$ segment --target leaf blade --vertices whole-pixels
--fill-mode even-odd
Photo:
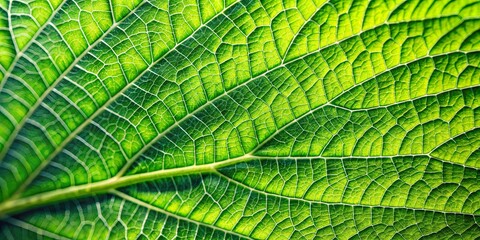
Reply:
[[[140,2],[140,1],[68,1],[50,16],[46,11],[45,26],[25,44],[25,54],[8,55],[15,42],[9,43],[15,34],[6,37],[0,53],[20,59],[12,64],[13,70],[0,94],[0,116],[6,124],[0,128],[0,139],[6,155],[0,159],[0,235],[7,239],[20,237],[71,238],[240,238],[255,239],[278,238],[419,238],[454,237],[473,239],[480,237],[478,218],[480,212],[478,171],[480,142],[478,138],[480,42],[478,1],[331,1],[311,0],[289,1],[235,1],[180,0]],[[1,6],[7,16],[10,7]]]

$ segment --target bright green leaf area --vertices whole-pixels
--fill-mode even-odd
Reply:
[[[480,239],[480,1],[475,0],[66,0],[2,0],[0,4],[0,239],[422,239]]]

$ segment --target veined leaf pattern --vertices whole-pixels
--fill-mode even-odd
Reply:
[[[0,3],[0,239],[108,239],[255,239],[374,238],[387,239],[452,238],[475,239],[480,237],[480,31],[480,2],[476,0],[449,1],[445,0],[302,0],[292,1],[270,0],[134,0],[11,0]]]

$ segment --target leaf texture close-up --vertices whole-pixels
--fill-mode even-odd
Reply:
[[[0,239],[448,239],[480,239],[480,0],[0,0]]]

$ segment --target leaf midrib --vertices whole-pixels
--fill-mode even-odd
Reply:
[[[388,22],[384,24],[376,26],[335,42],[324,46],[317,50],[297,57],[287,61],[282,60],[280,64],[259,75],[252,77],[249,81],[266,74],[283,66],[296,61],[302,59],[341,42],[343,42],[358,36],[365,31],[371,30],[389,24],[398,24],[431,20],[436,18],[426,18],[421,20],[407,21]],[[73,135],[77,135],[82,129],[109,106],[114,101],[107,101],[102,107],[98,108],[95,112],[73,131],[69,135],[59,146],[63,147],[76,136],[70,136]],[[193,35],[192,34],[177,44],[169,51],[155,61],[144,71],[136,77],[133,81],[128,84],[112,98],[117,98],[124,92],[146,72],[155,64],[161,60],[179,45]],[[15,132],[11,134],[8,143],[9,147],[13,142],[24,124],[38,106],[48,94],[43,94],[41,97],[31,109],[26,116],[18,126],[18,129],[16,128]],[[0,159],[2,159],[8,151],[8,147],[4,147],[3,152],[0,152]],[[49,92],[59,83],[58,78],[55,83],[49,88],[46,90]],[[239,1],[233,3],[218,14],[220,14],[238,3]],[[465,18],[456,26],[460,25],[466,21],[475,19],[477,18]],[[47,159],[53,159],[59,152],[55,151],[52,157],[48,156]],[[137,9],[135,8],[123,19],[117,23],[119,23],[125,19]],[[441,18],[459,17],[457,15],[449,15],[447,16],[442,16]],[[312,16],[313,17],[323,5],[322,4]],[[209,21],[205,22],[205,25],[216,17],[212,17]],[[137,8],[144,4],[145,2],[138,4]],[[229,90],[234,90],[237,86]],[[217,98],[216,96],[213,100],[210,100],[210,102]],[[193,32],[195,33],[200,27]],[[65,71],[69,72],[70,68]],[[81,56],[88,52],[86,51]],[[296,39],[295,37],[292,41]],[[96,44],[95,42],[92,46]]]
[[[211,100],[207,101],[200,107],[188,114],[165,130],[148,143],[130,159],[127,162],[125,166],[121,169],[117,175],[122,175],[134,161],[159,139],[164,136],[172,129],[178,125],[190,116],[206,108],[209,104],[218,99],[227,95],[237,89],[276,70],[280,69],[291,63],[301,60],[317,53],[325,49],[346,41],[361,34],[360,33],[324,46],[316,50],[293,59],[283,62],[259,75],[251,77],[250,79],[232,88],[217,96]],[[170,53],[175,50],[176,46],[180,45],[194,35],[194,33],[198,31],[199,27],[191,35],[180,42],[174,47],[150,65],[145,71],[140,74],[120,91],[107,101],[102,107],[98,108],[95,112],[73,131],[69,135],[61,144],[57,146],[55,151],[50,154],[34,172],[22,186],[24,190],[29,184],[41,171],[44,168],[60,153],[67,144],[71,141],[89,124],[100,114],[105,110],[117,99],[132,86],[136,83],[136,81],[146,73],[153,66]],[[425,56],[408,62],[398,64],[397,66],[393,67],[371,77],[369,80],[398,67],[427,58],[431,58],[458,52],[461,53],[467,53],[460,51],[451,51],[451,52]],[[238,3],[237,1],[218,14],[221,14]],[[213,18],[203,24],[205,25],[215,18]],[[383,24],[371,29],[374,29],[385,25]],[[328,101],[331,102],[338,97],[338,96]],[[465,21],[461,21],[458,25],[460,25]],[[23,190],[17,190],[20,194]],[[19,195],[17,192],[13,195]],[[350,88],[344,91],[348,91]],[[354,85],[354,87],[359,85]]]
[[[280,159],[314,159],[339,160],[335,157],[268,157],[256,156],[248,154],[243,156],[236,158],[214,163],[170,169],[164,169],[150,172],[124,176],[105,180],[98,182],[60,189],[54,191],[41,193],[34,195],[18,199],[5,201],[0,206],[0,220],[8,217],[14,214],[24,212],[31,209],[59,202],[103,194],[111,193],[120,188],[146,182],[169,178],[210,173],[218,175],[232,182],[245,188],[259,193],[282,198],[293,199],[311,204],[312,203],[318,203],[330,205],[339,205],[363,207],[375,207],[369,205],[327,202],[308,200],[284,196],[277,194],[260,191],[237,181],[221,173],[219,169],[237,164],[255,160],[271,160],[276,161]],[[382,205],[377,207],[393,209],[408,209],[418,211],[418,210],[448,214],[458,214],[475,217],[480,216],[480,214],[444,211],[440,210],[403,207],[385,206]],[[403,157],[422,156],[431,157],[424,154],[418,155],[396,155],[390,157]],[[360,159],[369,159],[390,158],[383,156],[377,157],[357,157]]]
[[[205,22],[204,25],[198,28],[190,35],[186,38],[177,43],[177,44],[147,67],[144,71],[131,81],[123,88],[108,100],[104,105],[99,108],[88,118],[65,138],[60,145],[56,146],[56,149],[44,159],[40,165],[29,176],[10,198],[10,199],[14,199],[19,197],[19,196],[24,190],[36,177],[41,171],[44,168],[50,163],[52,159],[60,153],[66,145],[76,137],[86,126],[92,122],[95,117],[96,117],[105,110],[116,100],[125,92],[132,86],[150,69],[157,63],[161,61],[167,55],[176,50],[176,47],[180,45],[189,39],[204,26],[215,19],[215,17],[213,17]],[[237,4],[240,0],[238,0],[229,5],[216,15],[218,16],[222,14]],[[58,78],[55,84],[51,86],[47,92],[48,92],[55,87],[57,83],[59,83],[58,79],[62,79],[63,78]],[[43,100],[36,102],[35,106],[30,109],[34,109],[40,105]],[[22,127],[19,127],[15,134],[12,134],[13,137],[12,142]],[[126,19],[130,14],[134,13],[136,9],[134,9],[123,19]],[[23,118],[23,125],[30,116]],[[149,1],[144,0],[137,8]],[[49,94],[45,94],[41,96],[44,98]],[[29,111],[30,115],[35,111]],[[69,70],[64,73],[65,76],[69,71]],[[2,156],[0,153],[0,160]],[[73,66],[76,64],[72,64],[72,68]],[[86,55],[87,51],[84,52]]]
[[[133,175],[123,176],[131,165],[152,145],[160,138],[166,135],[172,129],[177,127],[191,115],[193,115],[197,112],[202,110],[209,105],[205,104],[171,126],[147,144],[125,164],[115,177],[94,183],[70,187],[43,193],[19,199],[21,192],[0,205],[0,212],[7,214],[11,212],[17,212],[17,206],[20,208],[19,211],[63,200],[70,199],[69,195],[74,198],[87,196],[92,194],[105,193],[112,189],[146,181],[154,180],[166,177],[180,176],[191,171],[191,173],[214,172],[219,168],[240,162],[255,158],[267,158],[264,156],[253,156],[253,154],[265,144],[279,133],[306,116],[328,105],[343,94],[340,94],[327,102],[306,112],[293,121],[278,129],[266,139],[247,154],[238,158],[230,159],[211,164],[183,167],[175,169],[161,170]],[[459,51],[455,51],[425,57],[401,64],[376,75],[361,83],[363,83],[372,79],[391,70],[420,60],[455,53]],[[261,76],[257,77],[241,84],[232,89],[238,88]],[[350,89],[360,85],[355,83]],[[216,98],[219,98],[224,95],[228,95],[227,92]],[[45,166],[49,164],[48,160],[45,164]],[[41,171],[42,168],[36,168]],[[467,52],[459,52],[465,54]],[[14,206],[10,206],[12,202]],[[262,76],[268,73],[261,74]]]
[[[118,178],[122,177],[133,163],[139,158],[152,146],[160,139],[169,133],[173,129],[177,127],[192,116],[209,106],[209,103],[227,95],[234,90],[246,85],[256,79],[263,77],[267,74],[281,68],[290,63],[304,58],[316,53],[316,51],[296,59],[279,65],[241,84],[240,84],[207,102],[203,105],[185,116],[179,121],[176,122],[149,142],[131,158],[127,160],[127,162],[115,176],[114,178]],[[42,169],[46,167],[56,155],[62,151],[64,146],[76,136],[76,133],[70,135],[68,141],[64,141],[62,146],[57,148],[53,155],[49,159],[45,161],[35,170],[10,199],[11,200],[19,199],[20,195],[36,177],[40,173]],[[251,151],[248,154],[252,154],[262,147],[263,144],[274,138],[278,133],[297,122],[304,117],[332,103],[336,99],[344,95],[339,93],[339,95],[331,99],[327,102],[316,107],[304,113],[292,121],[278,129]],[[469,52],[457,51],[450,52],[433,55],[429,55],[406,62],[386,70],[371,77],[362,83],[356,84],[345,90],[342,93],[373,79],[387,72],[397,68],[420,60],[432,58],[440,56],[449,55],[455,53],[461,53],[466,54]],[[76,130],[79,132],[91,121],[86,121]],[[120,93],[112,97],[113,101],[121,95]],[[105,104],[102,108],[106,109],[109,104]],[[97,116],[102,111],[96,111]],[[328,45],[321,49],[328,47],[332,45]],[[227,162],[230,160],[226,160],[222,162]],[[131,83],[134,84],[135,80]],[[125,91],[128,88],[124,88]],[[91,120],[95,117],[94,115]]]
[[[126,184],[125,181],[130,181],[133,176],[140,176],[141,180],[139,181],[148,181],[148,179],[156,179],[164,177],[178,176],[178,175],[192,170],[195,172],[209,172],[215,170],[215,165],[203,165],[201,166],[193,166],[170,170],[161,170],[153,172],[136,175],[125,176],[121,177],[115,177],[113,183],[111,179],[106,180],[89,185],[85,185],[66,188],[61,190],[66,193],[71,192],[77,194],[74,196],[85,196],[93,193],[102,193],[106,189],[115,188],[132,184],[133,183]],[[337,43],[332,43],[334,44],[324,46],[318,50],[314,51],[303,56],[292,60],[285,63],[280,64],[273,68],[267,71],[260,75],[253,77],[249,80],[233,88],[221,95],[206,103],[207,106],[209,102],[211,102],[218,98],[223,96],[237,88],[242,86],[266,74],[284,66],[289,63],[302,59],[319,51]],[[23,198],[15,200],[16,204],[19,205],[18,202],[24,202],[28,204],[36,199],[40,199],[40,205],[42,202],[47,203],[54,201],[62,200],[63,198],[56,195],[54,191],[43,194],[40,194],[30,197]],[[282,129],[283,129],[305,116],[319,108],[324,107],[321,104],[320,106],[309,111],[304,114],[294,121],[290,123],[285,125]],[[4,213],[3,209],[12,209],[10,210],[15,211],[16,207],[9,207],[9,200],[3,203],[0,208],[0,212]],[[223,166],[223,164],[231,164],[239,159],[244,159],[247,155],[242,157],[234,159],[227,160],[222,162],[216,163]],[[121,95],[124,91],[118,93],[115,97],[111,99],[113,103],[113,101]],[[189,36],[176,45],[178,45],[194,35],[193,33]],[[443,55],[462,51],[452,51],[454,52],[438,54],[439,55]],[[354,35],[341,41],[344,41],[358,35]],[[106,187],[105,183],[112,184],[111,187]],[[278,131],[274,132],[271,137],[275,136]],[[105,104],[105,108],[109,105],[110,101]],[[427,56],[427,58],[430,58],[438,55]],[[129,88],[128,84],[124,89],[125,90]],[[404,65],[409,63],[403,63],[398,66]],[[47,166],[50,161],[45,161]],[[145,3],[140,3],[137,7],[144,4]],[[256,149],[263,145],[259,143],[259,145]],[[96,112],[100,113],[102,108]],[[41,199],[46,199],[49,201],[44,201]],[[130,83],[134,84],[135,80]],[[412,61],[416,61],[420,59],[416,59]],[[264,141],[264,142],[268,142],[268,139]],[[158,174],[158,177],[153,175]],[[376,78],[375,77],[369,78],[371,79]],[[390,68],[385,71],[391,70]],[[329,102],[333,101],[332,98]],[[236,4],[234,3],[230,7]],[[359,86],[355,85],[351,87]],[[339,94],[340,97],[343,94]],[[85,53],[89,51],[84,51]],[[164,55],[165,57],[168,53]],[[161,57],[160,59],[156,61],[160,61]],[[80,127],[78,129],[82,130]],[[120,176],[124,174],[123,172]],[[69,194],[61,193],[67,195]],[[9,210],[5,213],[8,213]],[[150,65],[153,66],[154,64]],[[194,113],[195,111],[191,112]]]
[[[110,190],[143,182],[172,177],[181,176],[192,174],[203,173],[216,172],[216,169],[249,160],[255,157],[251,155],[245,155],[238,158],[230,159],[225,161],[208,164],[191,166],[179,168],[160,170],[149,172],[112,178],[97,182],[60,189],[54,191],[46,192],[22,198],[12,199],[3,202],[0,206],[0,219],[12,214],[22,212],[29,209],[65,200],[83,197],[98,194],[106,193]]]

